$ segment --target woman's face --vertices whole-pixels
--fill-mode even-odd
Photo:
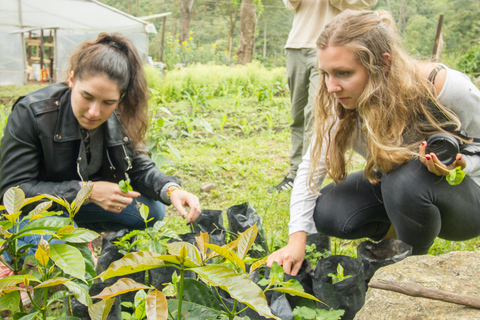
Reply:
[[[94,129],[98,127],[106,121],[116,109],[120,101],[121,92],[117,84],[104,75],[95,75],[83,80],[78,79],[74,79],[72,71],[69,80],[69,85],[72,90],[71,99],[71,103],[74,115],[82,127],[88,130]]]
[[[328,92],[335,95],[339,103],[346,109],[352,110],[356,108],[357,102],[365,87],[368,75],[366,68],[362,64],[355,56],[353,50],[347,46],[328,46],[327,48],[319,50],[318,55],[318,60],[320,72],[324,74]]]

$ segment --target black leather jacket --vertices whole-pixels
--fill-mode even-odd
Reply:
[[[0,194],[2,198],[6,190],[13,186],[19,186],[25,193],[26,197],[32,197],[41,194],[48,194],[60,196],[71,202],[81,188],[80,180],[88,180],[86,155],[79,124],[73,113],[70,101],[71,90],[64,84],[53,84],[20,98],[15,104],[4,131],[0,149]],[[144,195],[167,204],[169,199],[161,198],[161,190],[168,182],[180,183],[176,177],[167,176],[158,169],[148,155],[134,152],[130,138],[124,134],[118,115],[115,111],[104,125],[104,153],[102,167],[100,171],[101,180],[115,182],[125,179],[127,171],[134,189]]]

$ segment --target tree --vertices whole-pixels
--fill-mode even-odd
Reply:
[[[256,9],[255,5],[253,0],[243,0],[240,9],[240,15],[241,23],[239,35],[239,46],[237,50],[238,60],[240,64],[245,64],[251,62],[252,60],[255,42],[255,33],[257,20]]]
[[[184,42],[188,37],[189,27],[192,11],[194,3],[194,0],[178,0],[181,14],[181,27],[180,36],[179,38],[180,42]]]

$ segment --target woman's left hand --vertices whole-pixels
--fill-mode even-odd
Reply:
[[[420,158],[421,162],[427,167],[429,171],[439,176],[447,176],[450,170],[454,169],[459,166],[460,166],[462,170],[467,166],[466,162],[462,154],[457,154],[455,161],[447,166],[442,163],[441,162],[434,153],[425,154],[427,144],[426,141],[423,141],[419,148]]]
[[[197,219],[201,212],[200,204],[198,197],[184,190],[178,189],[173,191],[170,195],[170,199],[172,204],[183,218],[187,218],[187,224],[193,222]],[[187,205],[190,207],[190,211],[187,216],[187,214],[184,208],[185,205]]]

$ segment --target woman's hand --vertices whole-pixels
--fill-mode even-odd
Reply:
[[[125,193],[121,191],[119,185],[115,183],[103,181],[94,182],[93,188],[90,195],[90,201],[96,204],[102,208],[107,211],[118,213],[125,209],[128,205],[132,203],[133,199],[139,197],[140,193],[133,191],[129,191]]]
[[[423,164],[427,167],[429,171],[439,176],[447,176],[450,170],[454,169],[459,166],[460,166],[462,170],[466,167],[466,162],[461,153],[457,154],[455,161],[447,166],[442,163],[441,162],[434,153],[425,154],[427,144],[424,140],[419,147],[420,159]]]
[[[307,236],[306,232],[301,231],[292,234],[289,239],[289,243],[284,247],[272,253],[268,258],[266,263],[267,267],[271,267],[274,261],[281,265],[286,273],[293,276],[297,275],[302,265],[305,256],[306,240]]]
[[[170,199],[172,204],[183,218],[187,218],[187,224],[193,222],[197,219],[201,212],[200,204],[198,197],[184,190],[180,189],[175,189],[177,190],[172,191],[170,195]],[[187,214],[184,208],[185,205],[187,205],[190,207],[190,211],[187,216]]]

